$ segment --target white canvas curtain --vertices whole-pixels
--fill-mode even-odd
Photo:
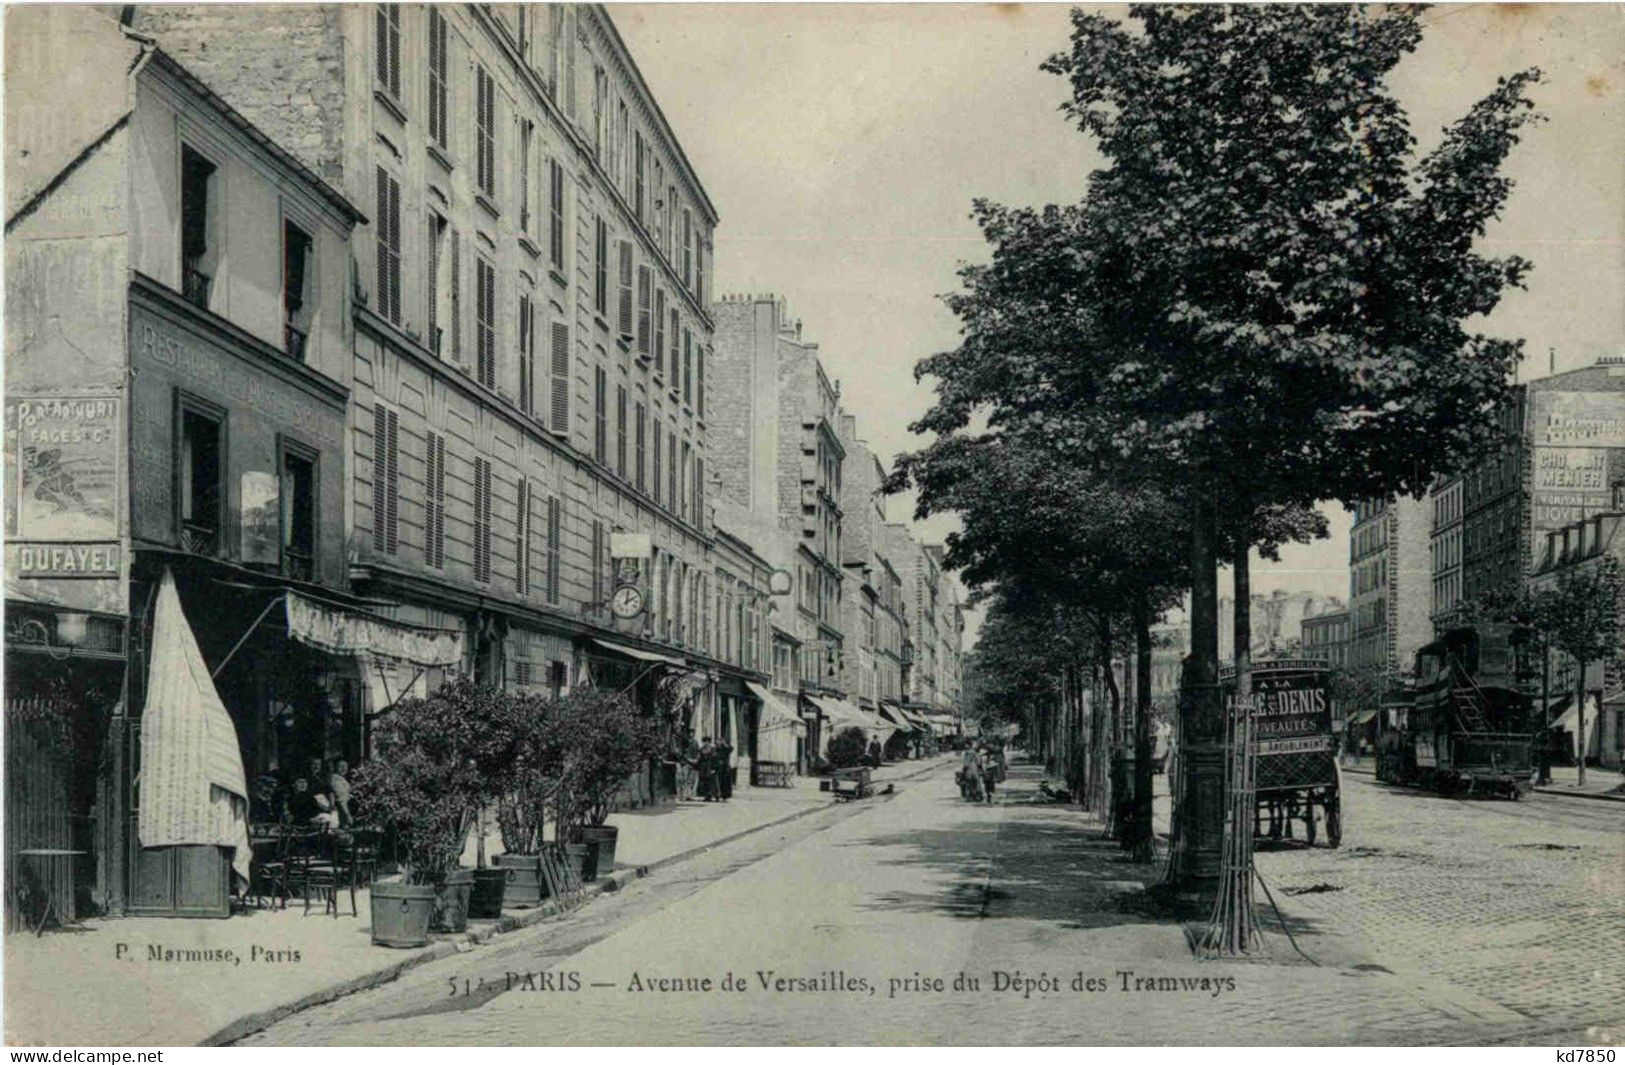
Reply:
[[[747,681],[747,688],[762,704],[758,715],[757,756],[759,761],[792,764],[797,760],[796,738],[805,734],[805,722],[779,698],[760,685]]]
[[[183,612],[172,574],[166,570],[157,596],[146,704],[142,715],[138,834],[142,846],[214,845],[234,848],[232,867],[241,878],[248,878],[250,853],[247,829],[248,800],[244,771],[235,726],[220,699]]]

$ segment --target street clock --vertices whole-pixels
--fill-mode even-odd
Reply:
[[[644,606],[644,596],[640,589],[633,585],[623,585],[614,591],[610,604],[612,613],[618,618],[625,620],[631,619],[642,613]]]

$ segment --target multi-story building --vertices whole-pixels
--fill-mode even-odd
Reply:
[[[900,578],[911,655],[907,659],[906,705],[912,710],[937,715],[940,709],[937,685],[939,674],[938,662],[941,646],[938,624],[940,572],[936,562],[905,525],[889,522],[885,527],[887,557],[891,560]]]
[[[7,698],[57,677],[105,747],[80,750],[77,765],[29,757],[28,728],[8,731],[8,848],[55,848],[84,856],[54,865],[47,879],[65,916],[82,896],[117,914],[230,913],[219,849],[134,833],[142,772],[149,809],[180,791],[163,737],[205,726],[195,719],[131,740],[148,718],[147,678],[185,670],[188,641],[207,664],[238,743],[214,766],[247,815],[246,779],[305,766],[307,757],[356,756],[364,748],[368,707],[359,694],[369,656],[384,654],[424,672],[459,662],[461,641],[376,619],[349,594],[345,524],[351,233],[362,215],[347,197],[278,145],[178,61],[94,7],[40,7],[8,12],[6,454]],[[73,70],[74,106],[62,107],[63,69]],[[154,618],[189,637],[156,642]],[[101,794],[92,834],[91,796]]]
[[[521,660],[562,683],[630,684],[656,661],[697,678],[767,679],[765,673],[717,657],[718,574],[707,498],[711,245],[718,214],[605,8],[594,5],[326,5],[232,9],[191,5],[130,8],[133,26],[194,65],[219,94],[372,216],[355,234],[356,296],[348,324],[352,364],[344,500],[348,578],[395,620],[464,633],[477,675],[511,681]],[[607,608],[614,587],[630,582],[643,591],[644,611],[622,619]],[[715,714],[716,684],[692,685],[696,722]],[[345,289],[346,268],[326,278]]]
[[[1463,598],[1463,477],[1445,477],[1436,482],[1429,493],[1431,516],[1430,558],[1432,577],[1431,619],[1436,635],[1451,626],[1458,615]]]
[[[883,697],[880,686],[880,630],[884,613],[880,603],[886,576],[880,565],[879,534],[885,523],[884,495],[881,489],[885,474],[877,456],[859,436],[854,415],[841,414],[838,430],[845,455],[842,480],[842,566],[847,575],[843,631],[846,641],[843,675],[844,688],[866,708],[877,710]]]
[[[1435,626],[1448,627],[1465,601],[1475,600],[1489,592],[1513,590],[1531,574],[1546,547],[1546,533],[1608,509],[1613,488],[1625,481],[1625,357],[1601,358],[1595,365],[1542,378],[1518,386],[1501,413],[1502,427],[1510,441],[1505,447],[1434,488],[1433,570]]]
[[[803,338],[801,324],[789,317],[783,299],[771,296],[727,296],[711,306],[717,329],[713,364],[713,462],[719,493],[750,512],[757,527],[773,528],[788,547],[789,594],[783,612],[775,617],[777,654],[791,660],[812,723],[807,747],[820,752],[831,736],[826,724],[836,720],[881,732],[877,719],[846,697],[858,694],[847,685],[861,675],[862,657],[845,630],[848,598],[863,594],[847,588],[843,566],[844,516],[841,504],[846,450],[840,438],[839,392],[820,363],[818,345]]]
[[[1348,668],[1370,674],[1399,674],[1411,670],[1415,652],[1432,637],[1429,610],[1431,599],[1431,577],[1429,563],[1430,509],[1426,500],[1406,498],[1388,502],[1367,500],[1356,504],[1350,540],[1350,576]]]
[[[1553,725],[1569,734],[1572,753],[1612,769],[1619,769],[1625,760],[1625,664],[1625,655],[1585,663],[1582,677],[1579,664],[1570,656],[1554,649],[1549,677]],[[1625,572],[1625,485],[1615,489],[1610,509],[1546,533],[1545,547],[1529,583],[1536,590],[1554,589],[1566,574],[1583,575],[1596,570],[1608,560]],[[1584,691],[1584,702],[1576,702],[1575,693]],[[1617,607],[1625,615],[1625,596]]]
[[[1300,647],[1304,657],[1324,660],[1334,669],[1343,669],[1347,662],[1349,638],[1349,611],[1339,600],[1331,599],[1326,602],[1319,613],[1305,616],[1300,620]]]

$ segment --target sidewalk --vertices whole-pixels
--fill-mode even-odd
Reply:
[[[1618,770],[1588,765],[1586,769],[1586,779],[1583,786],[1578,783],[1578,769],[1573,766],[1558,766],[1551,769],[1551,784],[1537,786],[1533,790],[1538,793],[1625,802],[1625,779]],[[1375,774],[1374,761],[1371,757],[1346,757],[1340,762],[1344,771],[1370,776]]]
[[[361,890],[352,917],[347,893],[340,896],[340,917],[325,916],[314,906],[307,917],[296,899],[287,910],[250,910],[227,919],[133,918],[88,921],[67,931],[5,936],[5,1034],[7,1045],[195,1045],[251,1029],[270,1014],[280,1016],[394,979],[402,971],[553,916],[550,907],[506,913],[501,921],[471,921],[468,934],[438,937],[429,946],[411,951],[377,947],[370,942],[370,896]],[[609,821],[620,828],[615,873],[588,885],[590,893],[614,890],[655,867],[832,805],[815,778],[797,778],[789,789],[738,787],[729,803],[677,802],[613,815]],[[948,764],[946,757],[888,765],[874,774],[881,785]]]

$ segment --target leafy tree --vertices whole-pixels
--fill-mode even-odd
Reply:
[[[863,765],[867,757],[868,743],[866,735],[862,729],[856,726],[849,726],[838,730],[830,740],[828,748],[827,761],[831,769],[843,769]]]
[[[1553,585],[1532,594],[1532,611],[1540,627],[1549,633],[1553,644],[1568,655],[1575,663],[1576,703],[1578,710],[1577,735],[1579,739],[1578,780],[1584,784],[1586,739],[1585,702],[1585,675],[1589,665],[1619,655],[1625,634],[1622,630],[1621,614],[1625,607],[1625,575],[1612,557],[1603,556],[1592,566],[1565,568]]]

